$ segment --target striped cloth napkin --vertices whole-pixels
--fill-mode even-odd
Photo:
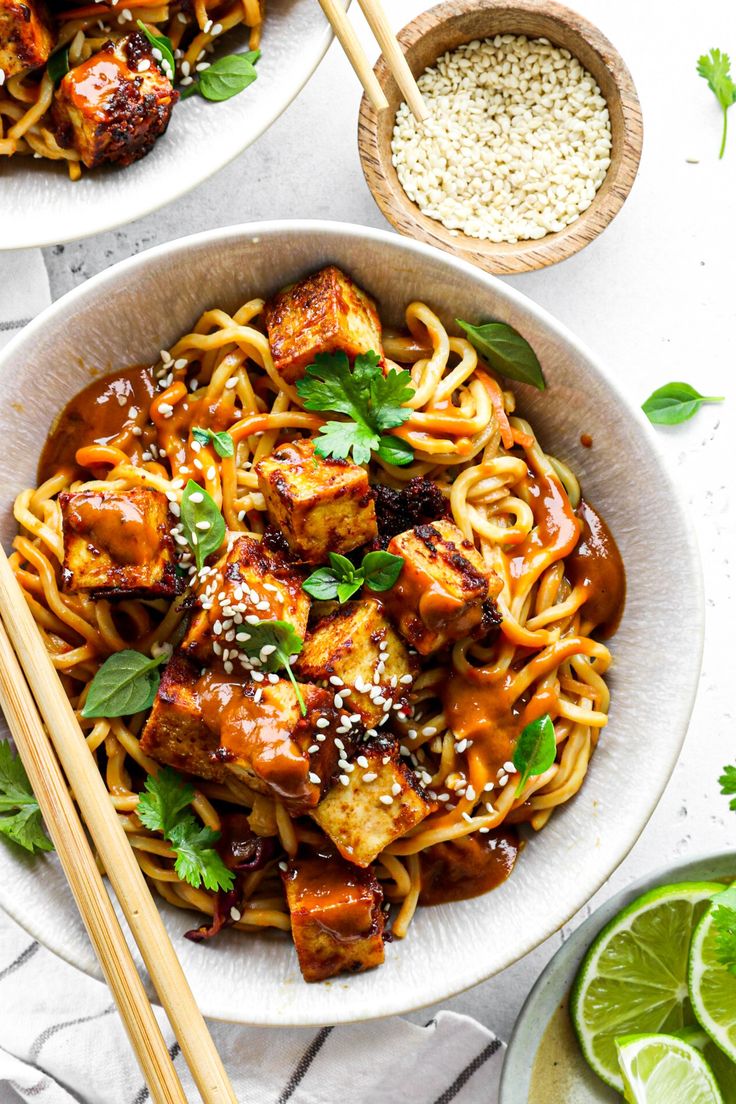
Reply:
[[[306,1029],[262,1029],[212,1022],[211,1031],[241,1104],[374,1104],[495,1104],[504,1048],[493,1034],[469,1017],[443,1011],[422,1026],[397,1018],[336,1028]],[[149,1097],[106,985],[88,977],[44,949],[5,914],[0,911],[0,1104],[26,1101],[41,1104],[145,1104]],[[0,253],[0,348],[50,302],[48,279],[40,251]],[[200,1100],[163,1013],[156,1010],[189,1101]]]

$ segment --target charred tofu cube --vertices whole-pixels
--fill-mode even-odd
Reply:
[[[290,383],[302,377],[305,369],[319,353],[345,352],[350,359],[371,350],[382,356],[381,326],[375,303],[337,267],[329,266],[280,292],[265,304],[264,315],[273,362],[277,371]]]
[[[360,869],[335,857],[316,856],[291,860],[283,876],[288,906],[290,911],[293,938],[302,974],[306,981],[319,981],[343,973],[355,973],[380,965],[384,960],[382,889],[372,872]]]
[[[134,487],[124,491],[83,491],[60,494],[58,499],[62,513],[64,556],[62,576],[64,589],[69,592],[88,591],[95,597],[174,596],[179,588],[175,567],[175,551],[169,523],[170,516],[166,497],[159,491],[144,487]]]
[[[312,439],[302,439],[282,446],[256,465],[256,471],[270,520],[284,535],[293,553],[305,562],[313,564],[325,561],[329,552],[346,553],[375,538],[377,531],[374,503],[365,469],[345,460],[325,459],[316,455]]]
[[[411,830],[429,814],[431,808],[413,774],[399,759],[395,743],[385,738],[361,746],[351,763],[352,771],[346,775],[349,784],[338,783],[326,795],[311,815],[347,860],[365,868],[394,840]]]
[[[299,637],[305,635],[311,599],[302,588],[300,575],[283,558],[258,541],[246,536],[237,538],[217,564],[199,573],[196,594],[197,607],[181,647],[184,652],[204,662],[234,645],[235,632],[248,616],[255,616],[262,620],[282,620],[291,623]]]
[[[109,41],[96,53],[71,69],[62,79],[54,95],[53,114],[54,129],[61,145],[75,148],[86,167],[92,168],[104,163],[114,163],[125,166],[145,156],[167,128],[173,106],[179,97],[169,80],[160,69],[146,37],[137,31],[113,43]]]
[[[38,0],[0,0],[0,69],[8,79],[26,70],[36,68],[46,63],[55,43],[55,37],[50,28],[50,23],[45,6]]]
[[[388,719],[392,705],[399,707],[407,703],[413,668],[407,649],[383,611],[379,602],[372,598],[347,603],[332,614],[320,620],[307,637],[297,665],[299,676],[326,685],[332,677],[339,678],[352,691],[345,699],[345,709],[352,714],[359,714],[365,728],[375,728]]]
[[[388,546],[389,551],[404,558],[404,566],[396,584],[382,595],[382,600],[405,639],[424,656],[456,640],[485,635],[497,622],[494,599],[502,588],[502,581],[484,562],[480,554],[451,521],[440,520],[430,524],[422,525],[393,537]]]
[[[273,794],[281,799],[292,814],[298,815],[317,804],[328,786],[337,765],[337,750],[329,731],[335,723],[331,694],[316,686],[301,684],[299,688],[307,710],[306,716],[302,715],[296,693],[290,681],[282,679],[276,682],[249,683],[233,692],[232,684],[223,679],[219,689],[213,686],[213,697],[205,708],[205,718],[210,710],[218,719],[220,730],[220,760],[254,790]]]
[[[200,702],[199,692],[200,670],[184,657],[176,653],[164,670],[158,692],[140,740],[141,751],[159,762],[200,777],[222,781],[227,777],[226,767],[215,757],[220,743],[217,732],[206,724]]]

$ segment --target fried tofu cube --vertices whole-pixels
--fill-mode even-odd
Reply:
[[[284,558],[268,549],[263,543],[246,536],[239,536],[217,564],[199,573],[195,596],[198,607],[193,616],[182,646],[184,653],[206,662],[215,654],[220,655],[232,645],[234,630],[249,616],[256,616],[261,620],[280,620],[289,622],[301,638],[305,635],[311,600],[302,588],[300,576]]]
[[[385,614],[379,601],[371,598],[346,603],[333,613],[319,621],[308,635],[298,661],[297,669],[301,677],[326,685],[331,678],[338,677],[351,690],[344,708],[352,714],[359,714],[365,728],[375,728],[388,719],[393,704],[398,708],[407,704],[413,666],[406,647]]]
[[[141,737],[140,746],[143,752],[159,762],[202,778],[224,781],[227,777],[226,766],[215,757],[219,747],[219,734],[206,724],[199,699],[199,669],[182,655],[175,654],[164,669],[156,698]]]
[[[125,166],[145,156],[167,128],[173,106],[179,97],[168,78],[164,75],[152,53],[152,47],[144,35],[137,31],[115,42],[107,42],[99,51],[71,69],[63,78],[54,94],[52,123],[61,146],[75,149],[86,166],[92,168],[104,163],[114,163]]]
[[[287,901],[291,917],[292,933],[302,975],[307,982],[318,981],[343,973],[356,973],[380,965],[384,960],[382,890],[372,871],[362,870],[331,855],[291,859],[283,876]]]
[[[382,357],[381,326],[375,303],[336,266],[328,266],[281,291],[265,304],[264,315],[274,367],[290,384],[302,377],[307,366],[313,362],[317,354],[344,351],[351,360],[361,353],[373,351]]]
[[[361,467],[345,460],[325,459],[316,455],[313,439],[301,439],[294,442],[282,445],[256,465],[259,484],[271,522],[283,533],[293,553],[306,563],[314,564],[326,561],[329,551],[344,554],[374,539],[377,534],[375,509],[366,471]]]
[[[311,815],[347,860],[365,868],[394,840],[412,829],[430,813],[430,807],[412,771],[400,761],[395,742],[384,738],[361,746],[351,764],[353,769],[347,776],[348,784],[339,783],[329,791]]]
[[[45,7],[41,0],[0,0],[0,68],[7,79],[27,70],[39,67],[46,63],[55,43],[55,37],[50,27],[50,21]]]
[[[473,545],[464,539],[461,530],[450,521],[439,520],[431,524],[421,525],[393,537],[387,551],[404,558],[405,563],[397,583],[382,595],[383,602],[405,639],[424,656],[452,642],[469,636],[481,637],[497,623],[494,599],[502,588],[502,581],[485,563]]]
[[[62,518],[64,553],[62,576],[63,586],[67,592],[88,591],[95,597],[174,596],[180,587],[175,568],[176,559],[167,499],[160,491],[144,487],[133,487],[125,491],[90,491],[66,492],[59,495]]]
[[[299,686],[307,711],[303,717],[295,690],[290,681],[281,678],[276,682],[248,683],[233,696],[231,682],[223,681],[220,690],[205,710],[205,717],[210,710],[220,721],[220,761],[256,791],[273,794],[282,800],[294,816],[316,806],[329,784],[337,766],[338,751],[328,730],[334,728],[335,718],[331,694],[321,688],[306,683]]]

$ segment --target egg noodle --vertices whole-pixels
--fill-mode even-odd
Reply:
[[[192,3],[181,3],[177,0],[156,4],[146,0],[91,0],[91,2],[54,7],[53,16],[59,30],[53,52],[68,47],[69,67],[77,65],[99,51],[107,42],[119,40],[137,29],[137,20],[144,22],[153,34],[166,36],[171,40],[176,59],[178,76],[193,74],[224,33],[240,25],[249,28],[249,49],[256,49],[260,41],[263,19],[263,0],[196,0]],[[10,76],[0,87],[0,157],[21,154],[66,162],[71,180],[79,179],[82,167],[79,154],[75,149],[62,147],[50,127],[49,113],[56,87],[47,69],[43,67]]]
[[[592,596],[590,581],[575,583],[565,565],[581,537],[579,485],[567,467],[543,452],[529,423],[513,415],[514,395],[503,389],[467,339],[451,336],[426,304],[413,301],[406,310],[406,332],[384,334],[386,364],[408,368],[412,378],[411,416],[396,433],[412,445],[416,459],[404,469],[374,459],[369,466],[370,481],[399,488],[418,475],[435,481],[449,501],[454,521],[504,583],[497,601],[501,631],[482,642],[460,640],[444,660],[426,656],[410,691],[411,716],[391,720],[405,756],[423,773],[433,810],[421,824],[389,846],[374,864],[388,901],[398,906],[392,933],[404,937],[420,896],[421,855],[428,847],[526,820],[536,830],[580,789],[608,711],[609,693],[603,677],[612,659],[607,647],[591,636],[596,621],[585,613]],[[213,915],[215,895],[178,880],[168,843],[142,826],[136,815],[138,780],[161,768],[138,747],[146,713],[123,719],[85,720],[80,716],[92,677],[108,654],[131,646],[147,654],[174,638],[185,614],[181,599],[109,601],[61,591],[62,523],[57,497],[61,491],[151,487],[166,493],[176,512],[186,480],[195,477],[221,508],[229,532],[261,535],[268,521],[253,467],[282,441],[316,433],[326,419],[302,409],[296,389],[276,372],[260,321],[264,301],[253,298],[233,314],[210,309],[152,370],[153,401],[134,408],[113,441],[78,448],[75,469],[64,465],[36,488],[19,494],[14,507],[20,533],[15,539],[12,565],[109,788],[110,797],[146,877],[170,904]],[[292,820],[279,800],[253,792],[235,776],[225,783],[196,780],[195,812],[208,827],[220,828],[222,804],[243,808],[256,832],[279,837],[281,851],[264,867],[245,876],[236,929],[291,928],[277,862],[295,854],[298,844],[325,841],[309,818]],[[509,762],[520,727],[546,714],[553,719],[557,746],[556,762],[517,791],[519,776]],[[191,425],[230,430],[236,456],[222,459],[210,448],[192,451]],[[105,479],[79,481],[79,468],[107,471]],[[191,554],[181,538],[179,550],[185,563]],[[134,402],[123,387],[120,408]],[[472,707],[480,694],[483,716]]]

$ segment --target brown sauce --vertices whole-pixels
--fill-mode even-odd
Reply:
[[[576,516],[559,480],[556,475],[539,474],[528,478],[526,488],[530,506],[534,515],[535,525],[529,535],[517,548],[510,562],[512,581],[524,578],[525,583],[531,573],[537,577],[549,561],[564,558],[571,553],[578,541],[583,524]]]
[[[520,849],[518,837],[513,830],[501,829],[493,833],[472,835],[452,841],[435,844],[420,853],[421,879],[420,905],[431,905],[466,899],[485,894],[505,881],[511,873]]]
[[[285,876],[295,884],[296,892],[292,912],[297,912],[302,908],[308,910],[312,921],[339,943],[353,943],[379,930],[382,893],[380,885],[370,869],[364,870],[344,861],[332,854],[297,860]]]
[[[107,553],[118,564],[143,564],[151,562],[160,550],[161,536],[156,525],[151,523],[146,511],[146,503],[152,492],[144,491],[145,499],[140,493],[134,498],[134,491],[126,495],[114,495],[90,492],[71,496],[65,518],[65,526],[80,536],[89,538],[92,546]]]
[[[469,739],[482,756],[489,778],[495,779],[498,769],[512,757],[520,727],[519,717],[514,713],[512,701],[508,693],[509,677],[491,682],[483,679],[483,670],[469,672],[467,677],[455,672],[451,673],[444,687],[443,702],[448,725],[458,740]]]
[[[579,543],[566,562],[566,573],[573,586],[585,586],[589,591],[589,596],[582,607],[582,614],[596,625],[598,636],[609,637],[616,631],[622,615],[625,602],[626,586],[624,565],[615,541],[602,517],[586,501],[581,501],[577,514],[582,519],[583,529]]]

